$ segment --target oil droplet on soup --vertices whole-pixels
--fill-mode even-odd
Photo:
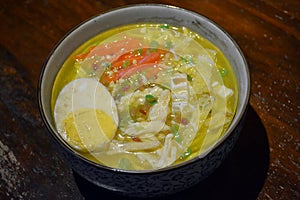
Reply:
[[[204,153],[214,145],[223,135],[234,117],[237,101],[237,85],[233,70],[226,58],[219,49],[206,39],[185,27],[176,27],[166,24],[133,24],[109,30],[90,39],[73,52],[63,65],[56,78],[52,93],[52,105],[58,132],[66,142],[82,155],[93,161],[110,167],[131,170],[142,170],[157,169],[182,162]],[[72,81],[76,83],[71,86]]]

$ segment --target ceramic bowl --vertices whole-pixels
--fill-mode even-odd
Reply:
[[[144,4],[140,5],[133,5],[112,10],[94,17],[80,24],[67,34],[55,47],[45,62],[41,72],[38,87],[38,93],[39,107],[42,118],[49,132],[67,161],[69,162],[73,170],[89,181],[99,186],[123,195],[138,197],[153,197],[166,195],[181,191],[192,186],[201,181],[211,174],[222,162],[227,156],[236,142],[243,124],[245,114],[249,98],[250,83],[248,69],[246,61],[239,47],[227,33],[215,23],[200,14],[180,8],[167,5]],[[197,157],[180,164],[152,171],[129,171],[113,169],[90,161],[81,156],[65,144],[57,132],[55,126],[53,116],[51,112],[51,97],[52,87],[56,76],[62,65],[69,55],[81,44],[90,38],[106,30],[119,26],[134,23],[165,23],[180,26],[185,26],[203,36],[219,48],[227,58],[231,65],[237,78],[238,86],[238,102],[236,114],[230,126],[222,138],[217,142],[216,146],[200,158]]]

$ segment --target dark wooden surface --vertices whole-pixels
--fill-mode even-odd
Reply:
[[[36,100],[36,89],[39,73],[44,60],[57,42],[73,27],[92,16],[119,6],[143,2],[162,3],[174,5],[189,9],[204,15],[222,26],[236,41],[244,53],[249,65],[252,85],[249,111],[246,117],[246,125],[234,150],[229,157],[215,173],[206,180],[187,191],[165,198],[166,199],[191,199],[195,198],[212,199],[300,199],[300,137],[299,133],[300,103],[300,1],[294,0],[277,1],[219,0],[194,1],[182,0],[177,2],[169,0],[162,1],[114,0],[105,1],[95,0],[62,0],[58,1],[38,0],[0,0],[0,7],[0,193],[0,199],[100,199],[105,196],[111,196],[115,199],[125,199],[114,194],[95,187],[81,178],[71,170],[56,151],[44,126],[39,115]]]

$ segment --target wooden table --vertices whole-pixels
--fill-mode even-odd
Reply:
[[[39,75],[43,62],[53,47],[70,29],[88,18],[116,7],[136,3],[147,2],[171,4],[195,11],[213,20],[225,29],[236,41],[244,53],[249,65],[252,80],[250,106],[246,119],[246,124],[235,148],[228,158],[216,172],[206,180],[187,191],[165,198],[166,199],[177,199],[197,197],[205,199],[300,199],[300,137],[299,133],[300,101],[300,1],[294,0],[276,1],[242,0],[170,1],[166,0],[162,1],[116,0],[103,1],[99,0],[64,0],[56,1],[40,0],[19,0],[13,1],[1,0],[0,5],[0,189],[0,199],[89,199],[100,198],[106,195],[112,196],[116,199],[124,199],[104,190],[97,188],[84,180],[71,170],[56,151],[42,122],[37,107],[36,88]]]

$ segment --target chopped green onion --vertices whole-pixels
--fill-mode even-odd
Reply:
[[[181,58],[186,64],[192,64],[193,62],[193,57],[191,55],[187,55]]]
[[[182,142],[183,139],[182,138],[180,134],[178,133],[180,132],[176,132],[174,133],[173,134],[176,142],[177,140],[178,143]]]
[[[181,154],[180,159],[183,159],[189,156],[190,154],[191,156],[192,151],[190,147],[188,147],[188,148],[185,152]]]
[[[122,64],[122,67],[125,68],[129,66],[130,64],[131,63],[127,60],[124,60]]]
[[[168,24],[164,24],[160,26],[160,28],[167,29],[171,28],[170,27]]]
[[[187,75],[187,79],[188,81],[192,81],[193,79],[188,73]]]
[[[135,49],[133,53],[136,55],[141,55],[143,51],[143,49],[139,48],[141,49]]]
[[[153,95],[149,94],[145,96],[145,98],[146,102],[152,105],[156,104],[157,102],[157,100]]]
[[[228,73],[228,72],[225,68],[221,68],[220,70],[219,68],[219,71],[222,77],[225,77]]]
[[[182,140],[182,138],[178,131],[180,127],[179,124],[176,123],[171,126],[171,130],[173,134],[176,141],[180,143]]]

